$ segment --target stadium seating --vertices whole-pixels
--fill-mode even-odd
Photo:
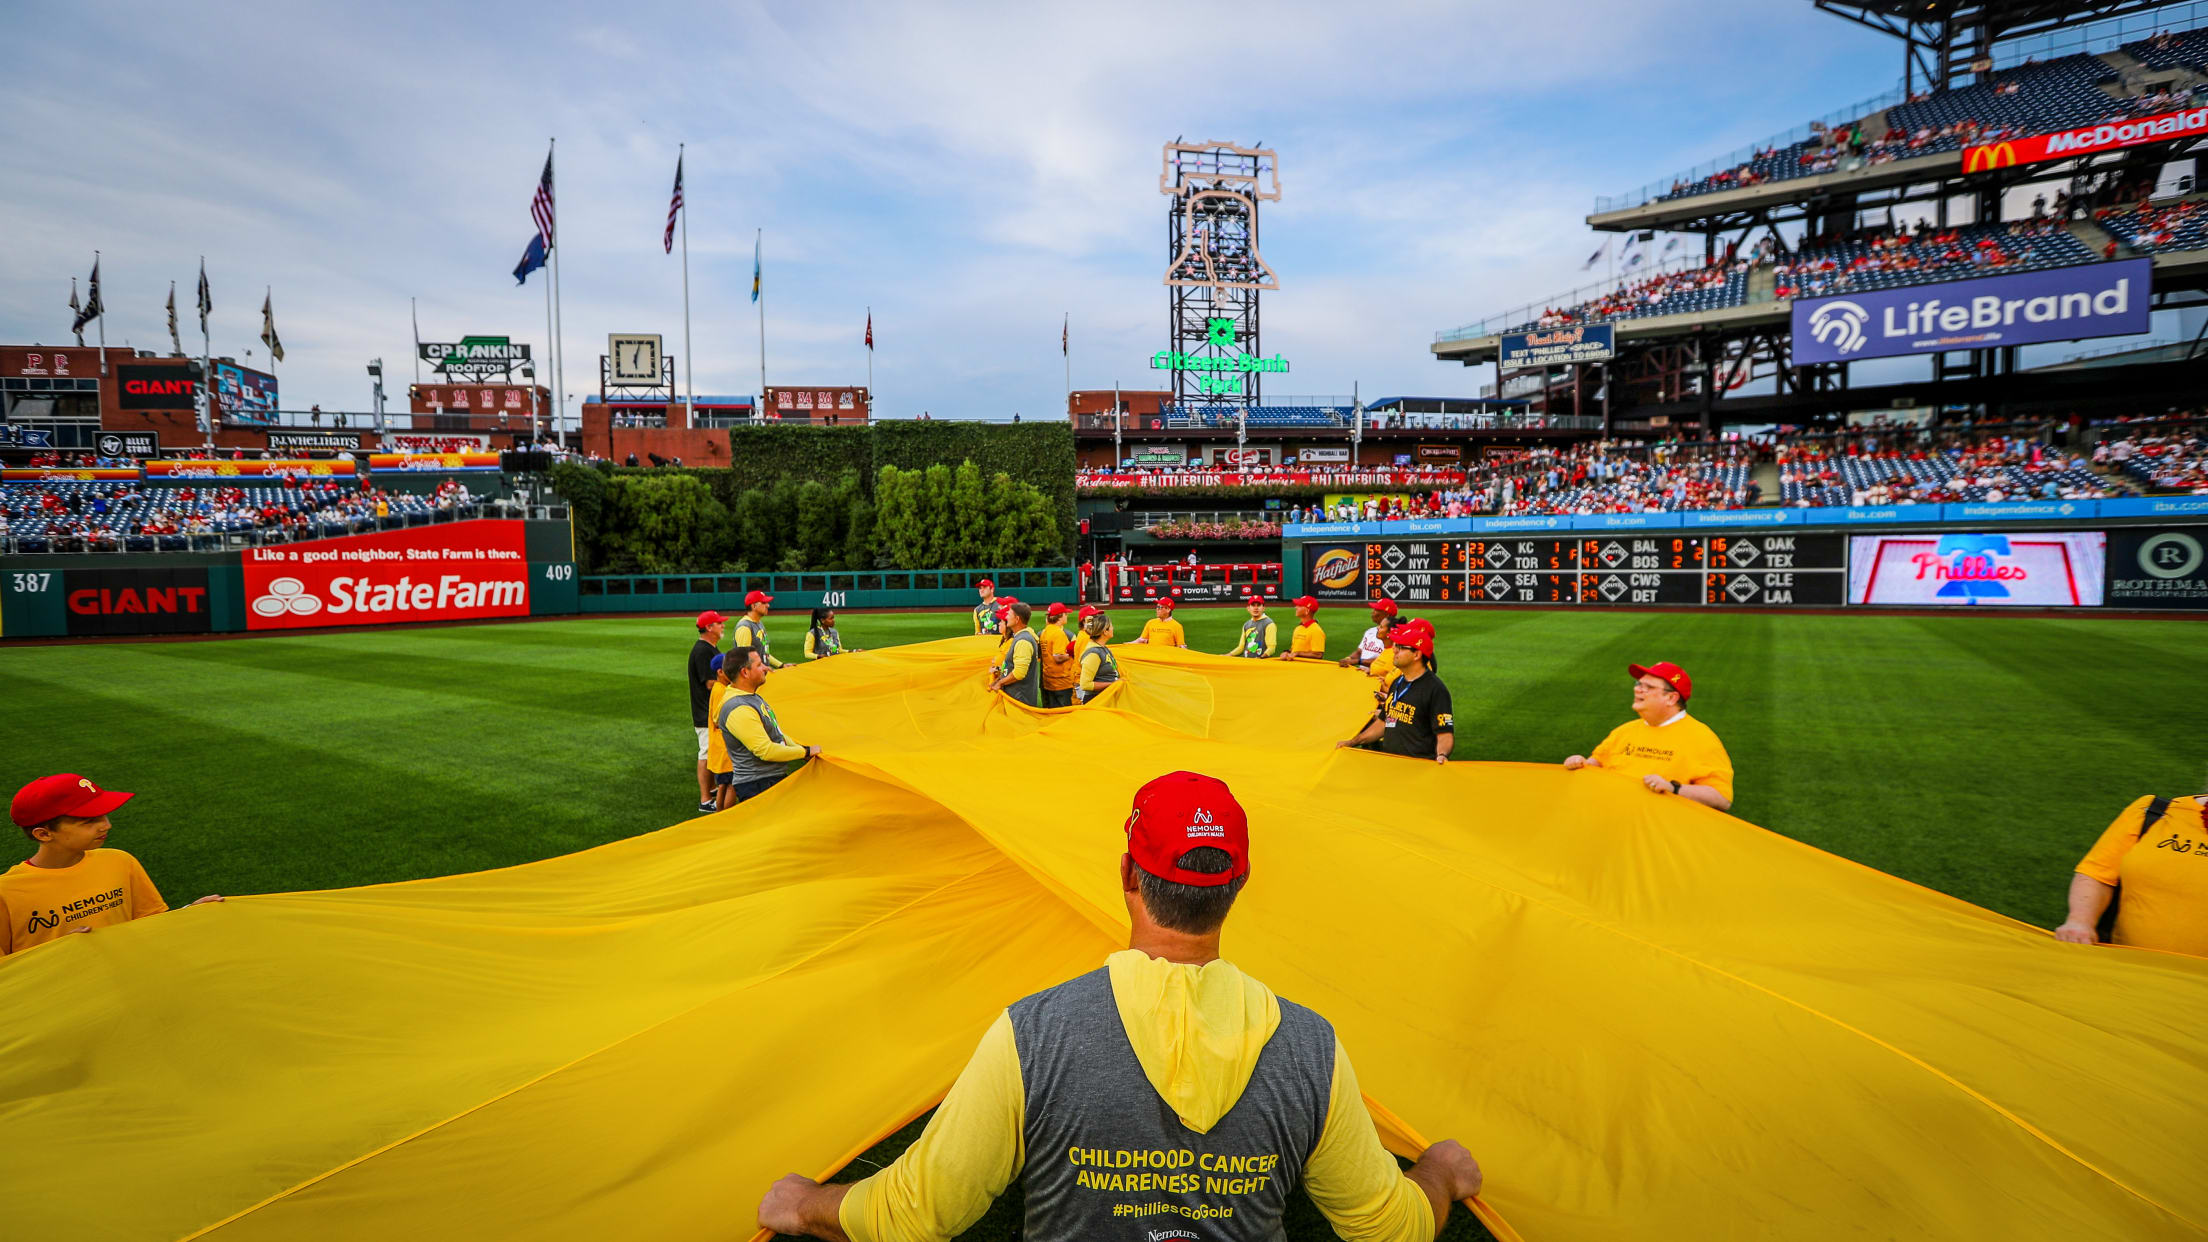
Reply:
[[[1260,406],[1247,407],[1248,426],[1302,426],[1347,427],[1354,415],[1350,409],[1335,407]],[[1229,405],[1185,406],[1165,405],[1163,411],[1168,427],[1234,427],[1244,407]]]
[[[1775,266],[1777,297],[1815,296],[1847,290],[1866,291],[1963,278],[1975,275],[2035,270],[2098,261],[2100,257],[2055,220],[1973,225],[1919,233],[1874,234],[1823,246],[1805,246],[1796,256]]]
[[[2199,199],[2159,206],[2143,205],[2131,208],[2104,208],[2095,213],[2096,221],[2124,244],[2141,253],[2208,249],[2208,209]]]
[[[2208,494],[2208,437],[2199,433],[2181,434],[2134,434],[2106,442],[2096,450],[2095,461],[2108,463],[2151,490]]]
[[[1736,262],[1732,265],[1685,269],[1621,286],[1618,290],[1575,306],[1548,309],[1534,320],[1498,330],[1504,332],[1518,332],[1589,322],[1605,322],[1660,315],[1691,314],[1745,304],[1749,265]]]
[[[1670,200],[1944,152],[2000,137],[2068,129],[2116,117],[2147,115],[2183,106],[2184,99],[2154,94],[2117,99],[2103,87],[2117,79],[2112,67],[2097,55],[2077,54],[2046,62],[2030,62],[2000,71],[1989,80],[1914,98],[1866,119],[1867,124],[1759,152],[1752,159],[1689,182],[1682,179],[1657,200]],[[2153,69],[2200,68],[2208,64],[2208,29],[2128,44],[2121,50]]]
[[[310,538],[395,528],[426,519],[440,508],[428,496],[380,493],[388,514],[378,519],[372,503],[350,486],[286,488],[272,485],[246,487],[150,488],[107,481],[47,480],[38,482],[0,484],[0,534],[11,540],[17,551],[32,553],[79,549],[145,552],[186,550],[210,537],[258,541],[269,537]]]

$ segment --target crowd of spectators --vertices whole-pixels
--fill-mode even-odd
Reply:
[[[1859,285],[1877,287],[1909,283],[1934,273],[1968,274],[1959,269],[1986,271],[2091,260],[2093,254],[2052,215],[2003,223],[1942,228],[1924,220],[1912,228],[1874,229],[1852,234],[1806,239],[1796,254],[1774,264],[1775,296],[1781,300],[1837,293]]]
[[[67,551],[183,550],[198,536],[311,537],[374,529],[380,524],[471,504],[466,487],[452,480],[430,497],[355,486],[351,481],[289,477],[253,485],[149,487],[134,483],[68,480],[0,484],[0,540],[12,540],[22,552]]]
[[[2082,453],[2061,448],[2044,435],[2024,432],[1983,435],[1950,432],[1930,436],[1878,434],[1846,437],[1830,442],[1781,445],[1778,458],[1782,503],[1794,507],[1845,505],[1872,506],[1915,504],[2109,498],[2128,493],[2094,471]]]
[[[2157,491],[2176,491],[2208,496],[2208,433],[2203,433],[2196,424],[2189,428],[2170,428],[2156,432],[2135,431],[2119,437],[2101,439],[2093,451],[2092,464],[2118,471]]]
[[[1750,263],[1738,258],[1731,246],[1726,253],[1704,266],[1681,269],[1628,283],[1577,306],[1547,308],[1530,326],[1543,329],[1677,311],[1704,309],[1736,282],[1743,286]]]

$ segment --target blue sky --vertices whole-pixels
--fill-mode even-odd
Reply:
[[[1063,411],[1060,319],[1071,313],[1073,387],[1153,387],[1148,355],[1164,345],[1164,198],[1156,191],[1161,143],[1176,137],[1263,142],[1279,151],[1283,200],[1264,206],[1264,252],[1284,286],[1264,302],[1265,350],[1293,363],[1267,392],[1470,395],[1484,374],[1431,361],[1431,334],[1582,283],[1591,204],[1891,87],[1900,54],[1877,36],[1791,0],[1576,0],[1573,4],[983,5],[132,5],[16,7],[7,19],[18,55],[0,84],[0,143],[13,157],[0,185],[0,341],[66,342],[68,284],[102,250],[109,343],[166,348],[163,300],[176,280],[187,349],[199,348],[189,298],[202,253],[215,291],[214,352],[260,358],[258,307],[270,285],[288,358],[279,368],[285,407],[366,408],[365,360],[381,355],[401,380],[410,375],[409,296],[418,297],[425,340],[500,333],[543,347],[541,277],[518,289],[509,274],[531,234],[527,207],[549,136],[558,136],[567,392],[591,392],[608,331],[658,331],[681,350],[680,265],[660,249],[677,142],[687,142],[695,381],[701,394],[756,391],[759,329],[748,297],[754,229],[765,229],[770,383],[865,383],[864,323],[872,306],[880,413],[996,418]]]

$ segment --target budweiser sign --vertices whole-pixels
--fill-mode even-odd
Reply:
[[[2128,121],[2110,122],[2047,134],[1966,147],[1962,170],[1967,173],[2074,157],[2208,134],[2208,106]]]
[[[528,570],[521,521],[476,520],[246,550],[243,569],[249,631],[526,616],[529,612]]]

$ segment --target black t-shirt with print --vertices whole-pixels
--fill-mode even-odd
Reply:
[[[1450,693],[1437,675],[1430,671],[1415,680],[1397,680],[1382,709],[1388,723],[1380,740],[1380,749],[1385,753],[1428,759],[1435,758],[1438,734],[1453,734],[1453,710]]]

